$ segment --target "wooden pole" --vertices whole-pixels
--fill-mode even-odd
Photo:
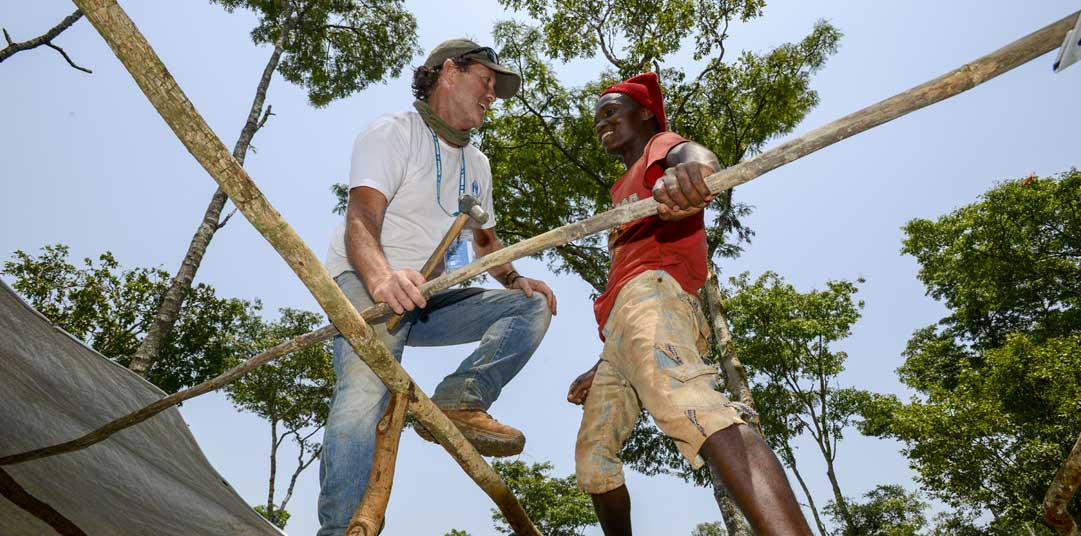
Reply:
[[[414,414],[469,475],[493,500],[517,534],[540,535],[520,504],[502,480],[450,421],[412,381],[337,286],[318,259],[281,215],[272,206],[245,171],[202,118],[140,32],[115,0],[73,0],[114,52],[161,116],[193,156],[225,191],[248,220],[277,251],[309,290],[337,329],[360,357],[393,393],[409,393]]]
[[[0,470],[0,495],[9,501],[46,524],[62,536],[87,536],[82,530],[70,520],[50,505],[33,496],[6,471]]]
[[[346,536],[376,536],[381,528],[389,501],[401,433],[405,422],[406,411],[408,404],[407,395],[399,393],[392,394],[384,415],[377,426],[375,451],[366,491],[351,520],[346,531]]]
[[[457,238],[464,228],[470,217],[469,212],[462,212],[456,217],[451,226],[420,270],[422,277],[426,280],[432,275],[437,267],[443,262],[443,258],[452,242]],[[388,332],[394,332],[404,316],[395,314],[386,322],[386,328]]]
[[[1081,436],[1079,436],[1072,449],[1055,476],[1047,492],[1043,503],[1046,521],[1062,536],[1079,536],[1080,532],[1077,524],[1068,511],[1066,505],[1074,498],[1081,483]]]
[[[852,114],[709,177],[711,190],[715,192],[749,181],[767,172],[850,136],[960,93],[1056,48],[1081,12],[1076,12],[1059,21],[934,80]],[[656,202],[647,198],[559,228],[520,242],[478,259],[466,266],[424,284],[419,288],[426,297],[467,280],[491,268],[656,213]],[[201,384],[175,394],[72,441],[0,458],[0,466],[22,462],[80,449],[105,439],[117,431],[135,424],[180,402],[233,382],[251,370],[283,355],[271,349],[250,359],[243,364]],[[303,346],[329,339],[338,332],[332,324],[283,344],[304,339]],[[366,322],[376,322],[393,312],[386,304],[378,304],[363,310],[362,315]]]

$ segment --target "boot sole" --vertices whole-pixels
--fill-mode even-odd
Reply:
[[[515,456],[522,453],[524,449],[525,439],[524,435],[519,435],[515,437],[494,434],[473,428],[452,420],[452,422],[481,455],[492,457],[504,457]],[[439,443],[421,423],[415,423],[414,428],[421,438],[432,443]]]

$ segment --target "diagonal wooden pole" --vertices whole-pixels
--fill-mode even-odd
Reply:
[[[186,148],[225,191],[248,220],[283,258],[313,295],[337,330],[392,392],[409,394],[409,402],[415,416],[445,448],[473,480],[491,497],[517,534],[540,535],[509,488],[450,421],[414,383],[381,342],[331,278],[320,261],[279,213],[274,209],[242,167],[202,118],[140,32],[115,0],[73,0],[109,45],[155,108]]]
[[[764,152],[757,157],[721,171],[709,177],[710,189],[715,192],[750,181],[767,172],[848,137],[962,92],[1055,49],[1081,13],[1079,11],[947,74],[821,127],[801,137]],[[242,364],[210,380],[165,398],[147,407],[117,419],[77,439],[21,453],[0,457],[0,466],[14,464],[77,450],[104,440],[115,432],[138,423],[176,404],[235,381],[248,372],[287,353],[333,337],[337,331],[332,324],[303,335],[251,358]],[[625,205],[522,241],[476,260],[468,265],[422,285],[421,290],[426,297],[467,280],[493,267],[656,213],[656,201],[648,199]],[[369,322],[377,322],[392,311],[384,303],[364,309],[361,316]]]

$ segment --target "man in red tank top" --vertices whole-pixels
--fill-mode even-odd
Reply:
[[[607,288],[594,305],[604,347],[598,364],[572,382],[567,400],[585,407],[576,447],[576,474],[580,488],[590,493],[605,535],[631,535],[629,494],[625,485],[619,452],[629,436],[643,406],[695,469],[709,463],[744,513],[757,535],[808,535],[812,534],[777,459],[761,437],[742,421],[740,405],[731,403],[718,389],[718,372],[701,358],[708,350],[709,331],[696,294],[705,282],[707,255],[703,210],[712,197],[703,179],[720,169],[715,155],[703,146],[668,131],[657,74],[644,73],[604,90],[595,109],[594,126],[603,150],[622,159],[627,170],[610,190],[614,206],[653,197],[659,202],[658,215],[619,226],[609,233],[611,266]]]

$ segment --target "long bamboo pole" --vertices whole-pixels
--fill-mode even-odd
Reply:
[[[1081,13],[1079,11],[947,74],[835,121],[708,178],[711,190],[716,192],[750,181],[767,172],[848,137],[962,92],[1055,49]],[[520,242],[478,259],[468,265],[422,285],[420,289],[426,297],[467,280],[493,267],[656,213],[656,204],[651,198],[623,206]],[[287,353],[271,349],[208,381],[165,398],[147,407],[117,419],[100,428],[74,440],[0,458],[0,466],[14,464],[81,449],[105,439],[117,431],[140,422],[176,404],[233,382],[251,370]],[[304,338],[303,346],[329,339],[338,332],[332,324],[282,344],[283,346]],[[377,304],[361,312],[365,321],[374,322],[388,315],[392,310],[385,304]]]
[[[449,420],[414,383],[347,299],[320,262],[299,236],[263,195],[256,185],[202,118],[140,32],[115,0],[73,0],[124,65],[154,107],[193,156],[225,191],[248,220],[276,250],[310,291],[339,332],[390,390],[396,393],[409,393],[413,413],[468,474],[493,500],[517,534],[540,535],[520,504],[503,481]]]

